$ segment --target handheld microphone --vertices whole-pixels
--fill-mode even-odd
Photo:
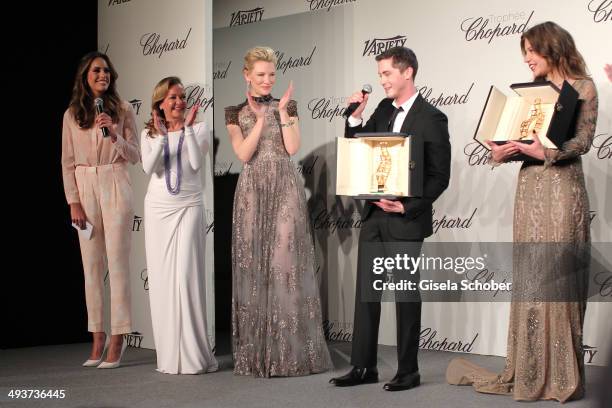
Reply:
[[[343,114],[343,118],[347,118],[359,107],[360,103],[358,102],[353,102],[346,108],[344,113]],[[362,88],[362,95],[365,96],[366,94],[370,94],[372,91],[372,86],[369,84],[364,84]]]
[[[103,107],[103,102],[102,98],[96,98],[95,101],[94,100],[96,112],[98,115],[104,112]],[[101,130],[104,138],[109,136],[109,132],[107,128],[108,127],[102,127]]]

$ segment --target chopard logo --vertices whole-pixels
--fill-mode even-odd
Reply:
[[[137,116],[139,113],[139,111],[142,104],[142,100],[138,99],[133,99],[129,101]]]
[[[327,9],[327,11],[330,11],[332,7],[340,5],[345,5],[349,3],[353,3],[358,0],[306,0],[306,4],[307,2],[311,11],[323,9]]]
[[[227,176],[231,174],[230,172],[234,163],[232,162],[215,162],[214,167],[214,176],[217,177]]]
[[[206,93],[210,94],[210,87],[205,85],[204,86],[196,85],[189,85],[185,87],[185,91],[187,99],[187,109],[191,108],[195,104],[199,102],[202,112],[206,112],[210,108],[214,107],[214,97],[205,95]]]
[[[109,0],[108,5],[108,7],[118,5],[127,3],[131,1],[132,0]]]
[[[612,159],[612,134],[603,133],[595,136],[592,142],[592,146],[595,150],[597,158],[604,160],[608,160]]]
[[[530,15],[524,23],[517,25],[517,22],[523,20],[526,14],[525,12],[515,13],[509,13],[505,15],[498,16],[494,15],[489,15],[485,17],[471,17],[462,21],[460,27],[465,34],[466,41],[481,40],[488,40],[489,45],[492,42],[493,38],[513,35],[518,34],[522,34],[526,29],[535,11],[531,11]],[[495,28],[489,28],[496,24]]]
[[[463,94],[446,94],[442,92],[437,96],[434,94],[432,97],[433,88],[425,86],[420,87],[418,90],[422,97],[434,106],[438,107],[439,106],[447,105],[466,104],[468,100],[469,95],[474,85],[473,81],[467,91]]]
[[[509,278],[511,274],[504,272],[499,273],[498,279],[495,279],[496,273],[495,271],[490,271],[488,268],[478,270],[476,269],[466,271],[465,278],[471,282],[479,282],[483,284],[488,282],[509,283]],[[488,295],[493,298],[497,297],[498,294],[500,294],[501,289],[498,288]],[[500,299],[500,301],[506,301],[511,299],[503,298],[505,299]],[[487,294],[483,290],[482,295]],[[502,297],[504,294],[502,292]]]
[[[326,340],[331,341],[344,341],[348,342],[352,340],[352,333],[353,329],[352,324],[347,323],[343,323],[335,321],[325,320],[323,323],[323,329]]]
[[[297,172],[303,175],[311,175],[315,166],[315,165],[319,158],[319,156],[315,155],[310,157],[310,163],[307,163],[301,160],[298,165],[296,165]]]
[[[175,40],[169,41],[169,39],[164,39],[162,44],[160,40],[161,36],[157,33],[147,33],[142,36],[140,40],[140,44],[143,48],[143,55],[148,56],[157,54],[160,59],[164,52],[180,50],[187,48],[187,44],[192,28],[190,27],[186,35],[183,39],[176,38]]]
[[[225,63],[215,63],[214,65],[213,76],[213,80],[224,79],[226,78],[227,74],[228,71],[231,65],[232,61],[229,61],[225,67]]]
[[[311,112],[312,119],[320,119],[327,120],[331,123],[334,118],[341,118],[346,108],[347,97],[333,97],[331,98],[323,97],[321,98],[315,98],[310,100],[307,105],[307,109]]]
[[[599,295],[602,297],[612,298],[612,273],[608,271],[602,271],[597,273],[594,277],[594,281],[599,289]]]
[[[207,209],[205,212],[205,224],[206,222],[205,228],[205,232],[208,236],[209,233],[214,233],[214,212],[210,210]]]
[[[487,165],[489,157],[489,150],[477,141],[474,141],[467,144],[464,148],[464,153],[468,158],[468,165],[470,166]]]
[[[436,339],[437,331],[430,328],[425,328],[420,332],[419,348],[424,349],[443,351],[450,351],[471,352],[474,344],[480,333],[476,333],[471,341],[451,340],[450,342],[446,336],[442,341]]]
[[[143,268],[145,269],[141,270],[140,277],[143,283],[143,288],[146,292],[147,291],[149,290],[148,281],[148,272],[147,268]]]
[[[312,58],[316,50],[316,46],[314,46],[309,56],[289,56],[288,60],[285,60],[285,53],[278,50],[274,52],[277,58],[276,70],[280,71],[284,74],[288,69],[292,69],[311,65]]]
[[[468,218],[454,217],[447,217],[446,213],[439,219],[435,217],[435,209],[432,210],[433,224],[432,223],[434,235],[441,229],[469,229],[472,224],[474,216],[479,208],[476,207]]]
[[[370,40],[366,40],[364,44],[364,50],[362,56],[374,56],[378,55],[382,53],[390,48],[397,46],[404,46],[407,40],[406,36],[398,35],[391,38],[385,38],[381,39],[375,38]]]
[[[142,217],[135,215],[134,214],[133,223],[132,232],[140,232],[141,227],[142,225],[143,217]]]
[[[346,216],[331,214],[328,210],[324,209],[317,213],[313,220],[313,226],[315,230],[329,230],[330,234],[334,234],[339,229],[360,229],[362,224],[361,216],[357,213]]]
[[[233,26],[248,24],[261,21],[263,16],[264,11],[264,7],[260,7],[253,9],[244,11],[240,10],[232,13],[230,23],[230,27]]]
[[[595,23],[599,23],[608,21],[612,21],[612,0],[591,0],[588,4],[588,10],[593,13],[593,19]]]

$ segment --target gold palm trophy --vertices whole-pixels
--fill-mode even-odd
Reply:
[[[541,129],[545,119],[545,115],[541,107],[541,99],[537,97],[534,101],[533,107],[530,111],[530,115],[527,120],[521,122],[520,129],[520,135],[519,140],[527,138],[530,134],[530,129],[537,133]]]
[[[391,156],[388,150],[388,142],[379,142],[380,150],[379,164],[375,173],[377,188],[376,193],[384,193],[386,188],[386,183],[391,170],[391,165],[392,163]]]

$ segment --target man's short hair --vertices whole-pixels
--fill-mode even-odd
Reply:
[[[376,61],[380,61],[384,59],[392,58],[392,66],[400,70],[400,72],[403,72],[409,67],[413,68],[413,79],[415,78],[418,70],[418,64],[416,56],[414,52],[410,49],[406,47],[397,46],[388,49],[375,57]]]

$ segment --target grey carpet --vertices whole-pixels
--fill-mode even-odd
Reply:
[[[382,384],[394,375],[396,364],[395,347],[379,346],[379,361],[380,383],[346,388],[337,388],[328,384],[329,377],[345,373],[349,365],[350,343],[331,343],[330,348],[335,367],[334,371],[305,377],[262,379],[233,376],[231,369],[231,357],[227,352],[219,357],[221,368],[219,372],[197,376],[189,375],[181,376],[161,374],[155,371],[155,352],[150,350],[127,348],[123,366],[113,371],[79,367],[88,355],[90,344],[76,344],[5,350],[0,350],[0,407],[98,407],[102,408],[173,407],[225,407],[248,408],[307,407],[341,408],[364,407],[496,407],[516,407],[519,403],[506,396],[479,394],[470,387],[447,386],[444,375],[447,363],[458,354],[421,350],[419,359],[422,385],[412,390],[392,393],[382,390]],[[11,388],[32,389],[66,389],[66,398],[62,400],[11,400],[6,396]],[[602,367],[587,366],[587,399],[569,403],[572,408],[593,406],[595,384],[603,371]],[[503,367],[504,359],[499,357],[463,355],[475,362],[496,371]],[[529,403],[529,407],[555,407],[557,402],[544,401]]]

